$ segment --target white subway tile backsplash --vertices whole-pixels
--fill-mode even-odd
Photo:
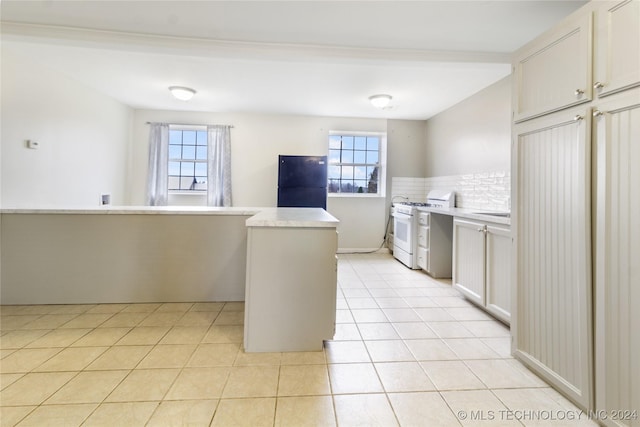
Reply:
[[[392,177],[392,197],[404,197],[413,202],[425,202],[427,193],[433,189],[446,189],[456,191],[456,207],[472,209],[478,209],[500,211],[510,211],[510,186],[511,180],[509,171],[498,170],[471,174],[423,178],[405,177]]]

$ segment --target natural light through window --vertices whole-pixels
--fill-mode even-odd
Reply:
[[[206,192],[207,188],[207,134],[206,127],[183,127],[174,125],[170,127],[169,136],[168,190],[170,191],[193,192]]]
[[[381,154],[384,143],[384,134],[376,133],[336,133],[330,133],[329,141],[328,192],[335,194],[339,193],[353,195],[382,195],[382,190],[383,175]]]

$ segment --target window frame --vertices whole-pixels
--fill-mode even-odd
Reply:
[[[209,150],[208,145],[208,140],[205,141],[205,146],[207,150],[207,155],[205,159],[197,159],[197,152],[194,159],[174,158],[171,157],[171,146],[177,144],[171,144],[171,131],[204,131],[207,139],[208,139],[207,129],[207,125],[193,125],[169,124],[169,140],[167,158],[167,186],[168,194],[201,196],[207,194],[207,189],[209,184],[208,169]],[[171,189],[169,182],[169,179],[176,176],[171,174],[169,165],[171,162],[188,163],[200,163],[205,165],[206,179],[205,189]],[[201,146],[196,143],[195,147]],[[176,175],[182,177],[187,175]]]
[[[329,131],[327,142],[328,160],[328,168],[338,165],[349,166],[378,166],[378,184],[377,193],[337,192],[329,192],[329,172],[327,178],[328,197],[343,198],[347,197],[366,198],[382,198],[386,197],[386,152],[387,136],[386,132],[376,131],[335,131]],[[378,160],[377,164],[369,163],[344,162],[332,163],[330,159],[330,142],[332,136],[375,137],[379,137],[378,156]]]

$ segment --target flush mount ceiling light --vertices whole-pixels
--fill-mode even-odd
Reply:
[[[373,95],[369,97],[369,99],[372,105],[377,108],[383,109],[387,107],[390,103],[392,99],[393,98],[389,95],[385,94],[376,94],[378,95]]]
[[[169,89],[173,96],[178,99],[183,101],[187,101],[191,99],[196,93],[196,91],[192,89],[187,87],[175,86],[170,86]]]

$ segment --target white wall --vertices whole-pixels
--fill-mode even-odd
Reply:
[[[425,121],[395,120],[388,120],[388,155],[389,177],[397,176],[410,177],[425,177],[424,153],[425,149],[424,132]],[[389,179],[387,183],[387,193],[391,188],[391,180]]]
[[[205,113],[150,110],[133,110],[73,80],[43,66],[34,64],[5,48],[2,53],[2,110],[0,191],[3,208],[96,206],[101,193],[111,193],[113,205],[144,205],[148,156],[148,121],[202,124],[220,123],[234,125],[232,132],[233,204],[237,206],[274,207],[277,201],[277,154],[322,155],[327,153],[328,134],[329,130],[388,132],[387,198],[367,198],[343,197],[329,199],[328,210],[340,220],[340,248],[350,250],[376,249],[382,242],[387,221],[391,176],[424,176],[424,130],[422,121],[320,117],[239,113]],[[192,205],[202,204],[204,200],[191,196],[173,199],[173,204]],[[28,150],[25,145],[28,138],[40,142],[39,150]]]
[[[124,204],[131,109],[100,93],[39,64],[32,63],[3,47],[2,55],[1,146],[1,194],[3,208],[45,206],[69,207],[74,206],[98,206],[101,193],[110,193],[114,204]],[[38,150],[26,149],[26,140],[34,140],[40,143]]]
[[[128,203],[135,205],[144,204],[148,155],[148,141],[149,127],[146,122],[161,122],[195,124],[229,124],[234,126],[231,132],[232,156],[232,189],[234,206],[271,207],[277,205],[277,160],[279,154],[300,155],[326,155],[328,151],[328,134],[329,130],[386,132],[387,121],[383,119],[365,119],[238,113],[211,113],[151,110],[135,110],[133,123],[129,189]],[[339,247],[345,249],[368,249],[380,247],[384,233],[386,217],[384,198],[329,197],[327,210],[342,221],[338,229],[340,234]],[[171,199],[173,204],[200,204],[204,201],[193,196]]]
[[[449,109],[427,120],[425,127],[425,150],[424,154],[425,176],[429,177],[457,175],[488,171],[510,171],[511,111],[511,80],[510,76],[499,81]]]

